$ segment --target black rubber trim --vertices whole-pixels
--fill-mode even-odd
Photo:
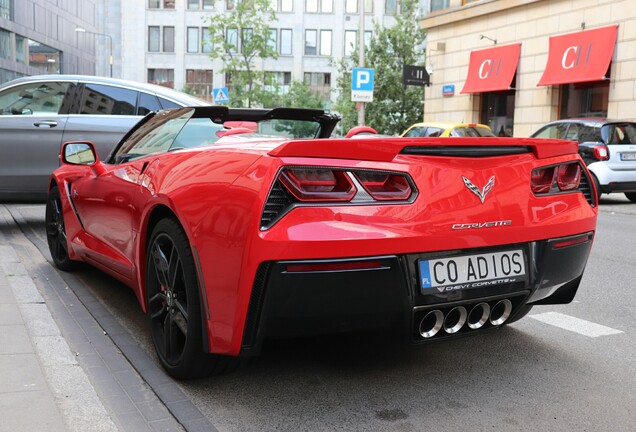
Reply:
[[[416,146],[408,146],[403,148],[400,154],[428,156],[468,157],[475,158],[501,156],[524,154],[533,152],[531,147],[525,146],[459,146],[455,147],[445,146]]]
[[[265,262],[259,266],[256,273],[248,307],[248,312],[246,318],[243,334],[242,351],[255,349],[257,340],[257,331],[265,297],[265,288],[270,270],[271,262]]]

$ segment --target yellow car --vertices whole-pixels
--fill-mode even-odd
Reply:
[[[492,131],[489,126],[483,124],[469,123],[471,124],[460,123],[430,122],[432,123],[417,123],[413,125],[400,136],[405,137],[494,137],[495,135]]]

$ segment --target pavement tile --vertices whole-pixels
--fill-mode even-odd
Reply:
[[[183,432],[184,429],[172,418],[168,419],[151,422],[149,424],[151,429],[155,432]]]
[[[24,324],[19,308],[16,304],[0,304],[0,326],[9,325],[22,325]]]
[[[129,414],[118,415],[117,417],[125,431],[138,432],[152,432],[152,431],[141,414],[137,413],[131,413]]]
[[[138,403],[137,407],[143,416],[148,422],[168,419],[172,418],[172,416],[163,404],[157,399],[151,401]]]
[[[176,384],[170,383],[171,384],[166,384],[152,387],[164,403],[169,404],[175,402],[187,401],[188,399],[186,396]]]
[[[46,390],[37,391],[19,392],[4,393],[0,392],[0,413],[2,413],[0,424],[0,432],[35,431],[65,431],[66,427],[50,392],[47,388]],[[37,407],[36,411],[32,407]]]
[[[41,391],[48,390],[38,358],[36,354],[6,354],[0,356],[0,371],[11,371],[11,374],[0,374],[0,393]]]
[[[24,325],[7,325],[5,326],[0,326],[0,354],[15,354],[34,353],[33,347],[29,339],[28,333]]]
[[[198,418],[200,419],[186,420],[182,422],[182,423],[185,428],[188,432],[220,432],[205,418]]]
[[[204,419],[207,420],[195,405],[191,401],[187,400],[188,401],[183,401],[167,404],[170,410],[174,413],[175,417],[179,418],[183,423],[189,422],[200,419]],[[185,429],[189,431],[189,427]]]
[[[23,318],[29,330],[29,332],[32,337],[39,336],[60,336],[60,331],[52,317],[48,311],[47,305],[43,303],[40,304],[21,304],[19,307]]]
[[[133,385],[124,387],[124,390],[135,403],[147,402],[149,401],[156,400],[156,394],[152,390],[147,384],[143,383],[144,384]]]

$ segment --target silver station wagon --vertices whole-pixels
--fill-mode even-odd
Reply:
[[[149,112],[175,107],[208,105],[204,101],[165,87],[110,78],[70,75],[44,75],[20,78],[0,85],[0,201],[42,201],[46,200],[49,175],[59,166],[58,157],[62,143],[69,141],[90,141],[94,143],[101,158],[106,159],[112,149],[128,130]]]

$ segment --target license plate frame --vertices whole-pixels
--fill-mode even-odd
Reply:
[[[527,263],[525,251],[520,248],[501,251],[466,254],[440,258],[422,259],[418,260],[419,278],[419,287],[422,294],[426,295],[475,288],[484,288],[527,280]]]

